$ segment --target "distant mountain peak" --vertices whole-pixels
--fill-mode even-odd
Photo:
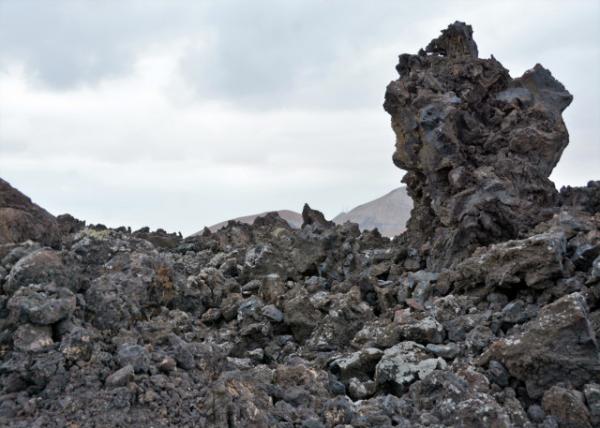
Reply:
[[[336,224],[342,224],[348,222],[358,223],[360,230],[369,230],[378,229],[383,236],[392,237],[401,234],[404,230],[412,208],[412,201],[406,192],[406,188],[402,186],[391,191],[380,197],[357,206],[345,212],[340,213],[331,220]],[[300,228],[303,222],[302,214],[292,210],[283,209],[274,211],[293,228]],[[266,211],[258,214],[247,215],[218,223],[208,227],[209,231],[214,232],[226,226],[230,220],[252,225],[256,218],[266,216],[270,211]]]
[[[386,194],[378,198],[360,205],[346,212],[341,213],[332,219],[337,224],[348,222],[357,223],[361,230],[372,230],[376,228],[384,236],[390,237],[399,235],[405,230],[412,206],[412,201],[406,192],[406,188],[402,186],[393,190]]]

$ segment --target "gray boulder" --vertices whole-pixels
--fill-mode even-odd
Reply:
[[[579,293],[572,293],[542,308],[539,313],[538,318],[523,325],[522,331],[508,337],[495,341],[482,355],[479,360],[480,364],[487,364],[493,359],[502,363],[508,370],[510,375],[525,382],[529,396],[533,398],[540,398],[546,389],[559,382],[568,382],[578,388],[587,383],[600,380],[600,357],[597,341],[589,320],[587,307],[584,297]]]
[[[391,383],[393,386],[402,388],[409,385],[416,380],[425,378],[428,374],[437,369],[446,368],[446,363],[442,358],[431,356],[425,347],[414,342],[406,341],[398,344],[386,350],[375,368],[375,380],[379,384]]]
[[[67,318],[72,314],[76,307],[76,297],[71,291],[65,288],[58,288],[53,284],[39,285],[35,284],[18,289],[12,297],[8,300],[7,307],[10,312],[10,317],[14,322],[21,321],[30,322],[34,324],[47,325],[53,324]]]
[[[32,284],[40,284],[53,282],[58,286],[63,286],[68,285],[70,281],[60,253],[50,248],[41,248],[28,254],[17,262],[12,268],[3,287],[6,293],[11,294],[15,292],[18,288]]]
[[[16,330],[13,335],[13,341],[15,349],[25,352],[40,352],[48,349],[54,345],[51,328],[48,326],[41,326],[29,324],[21,324]]]

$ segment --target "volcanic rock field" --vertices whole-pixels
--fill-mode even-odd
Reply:
[[[279,427],[283,428],[454,427],[600,427],[600,182],[557,190],[549,177],[570,139],[561,114],[574,97],[540,64],[514,79],[496,58],[480,59],[471,26],[456,21],[416,54],[399,55],[398,79],[387,86],[384,105],[395,135],[394,164],[408,172],[403,180],[414,203],[406,232],[391,240],[374,231],[360,232],[356,223],[334,224],[306,204],[301,229],[294,229],[274,212],[256,219],[253,225],[231,222],[215,233],[208,230],[187,238],[166,232],[90,225],[67,214],[54,217],[0,178],[0,427]]]

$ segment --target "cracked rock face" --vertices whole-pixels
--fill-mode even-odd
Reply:
[[[496,58],[484,59],[479,58],[471,27],[457,21],[416,55],[402,54],[397,68],[401,78],[390,83],[386,91],[384,108],[391,116],[393,129],[396,135],[396,150],[392,159],[397,166],[407,171],[404,181],[415,204],[408,226],[411,245],[427,253],[427,266],[432,269],[449,266],[471,254],[476,247],[519,237],[545,217],[557,203],[558,195],[553,184],[548,178],[568,142],[568,133],[561,116],[562,111],[570,104],[573,96],[545,68],[538,64],[519,78],[514,79]]]

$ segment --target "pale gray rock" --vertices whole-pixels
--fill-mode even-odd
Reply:
[[[398,344],[386,350],[377,365],[375,371],[375,379],[378,384],[382,384],[390,382],[395,385],[400,387],[409,385],[416,380],[423,379],[426,375],[439,368],[445,368],[446,364],[443,359],[434,357],[428,353],[425,347],[414,342],[406,341]]]
[[[13,335],[13,342],[16,349],[25,352],[40,352],[48,349],[54,345],[51,328],[48,326],[43,326],[28,324],[21,324],[16,330]]]
[[[126,385],[133,380],[134,376],[134,369],[132,365],[128,364],[108,376],[105,382],[106,385],[112,387],[121,387]]]

